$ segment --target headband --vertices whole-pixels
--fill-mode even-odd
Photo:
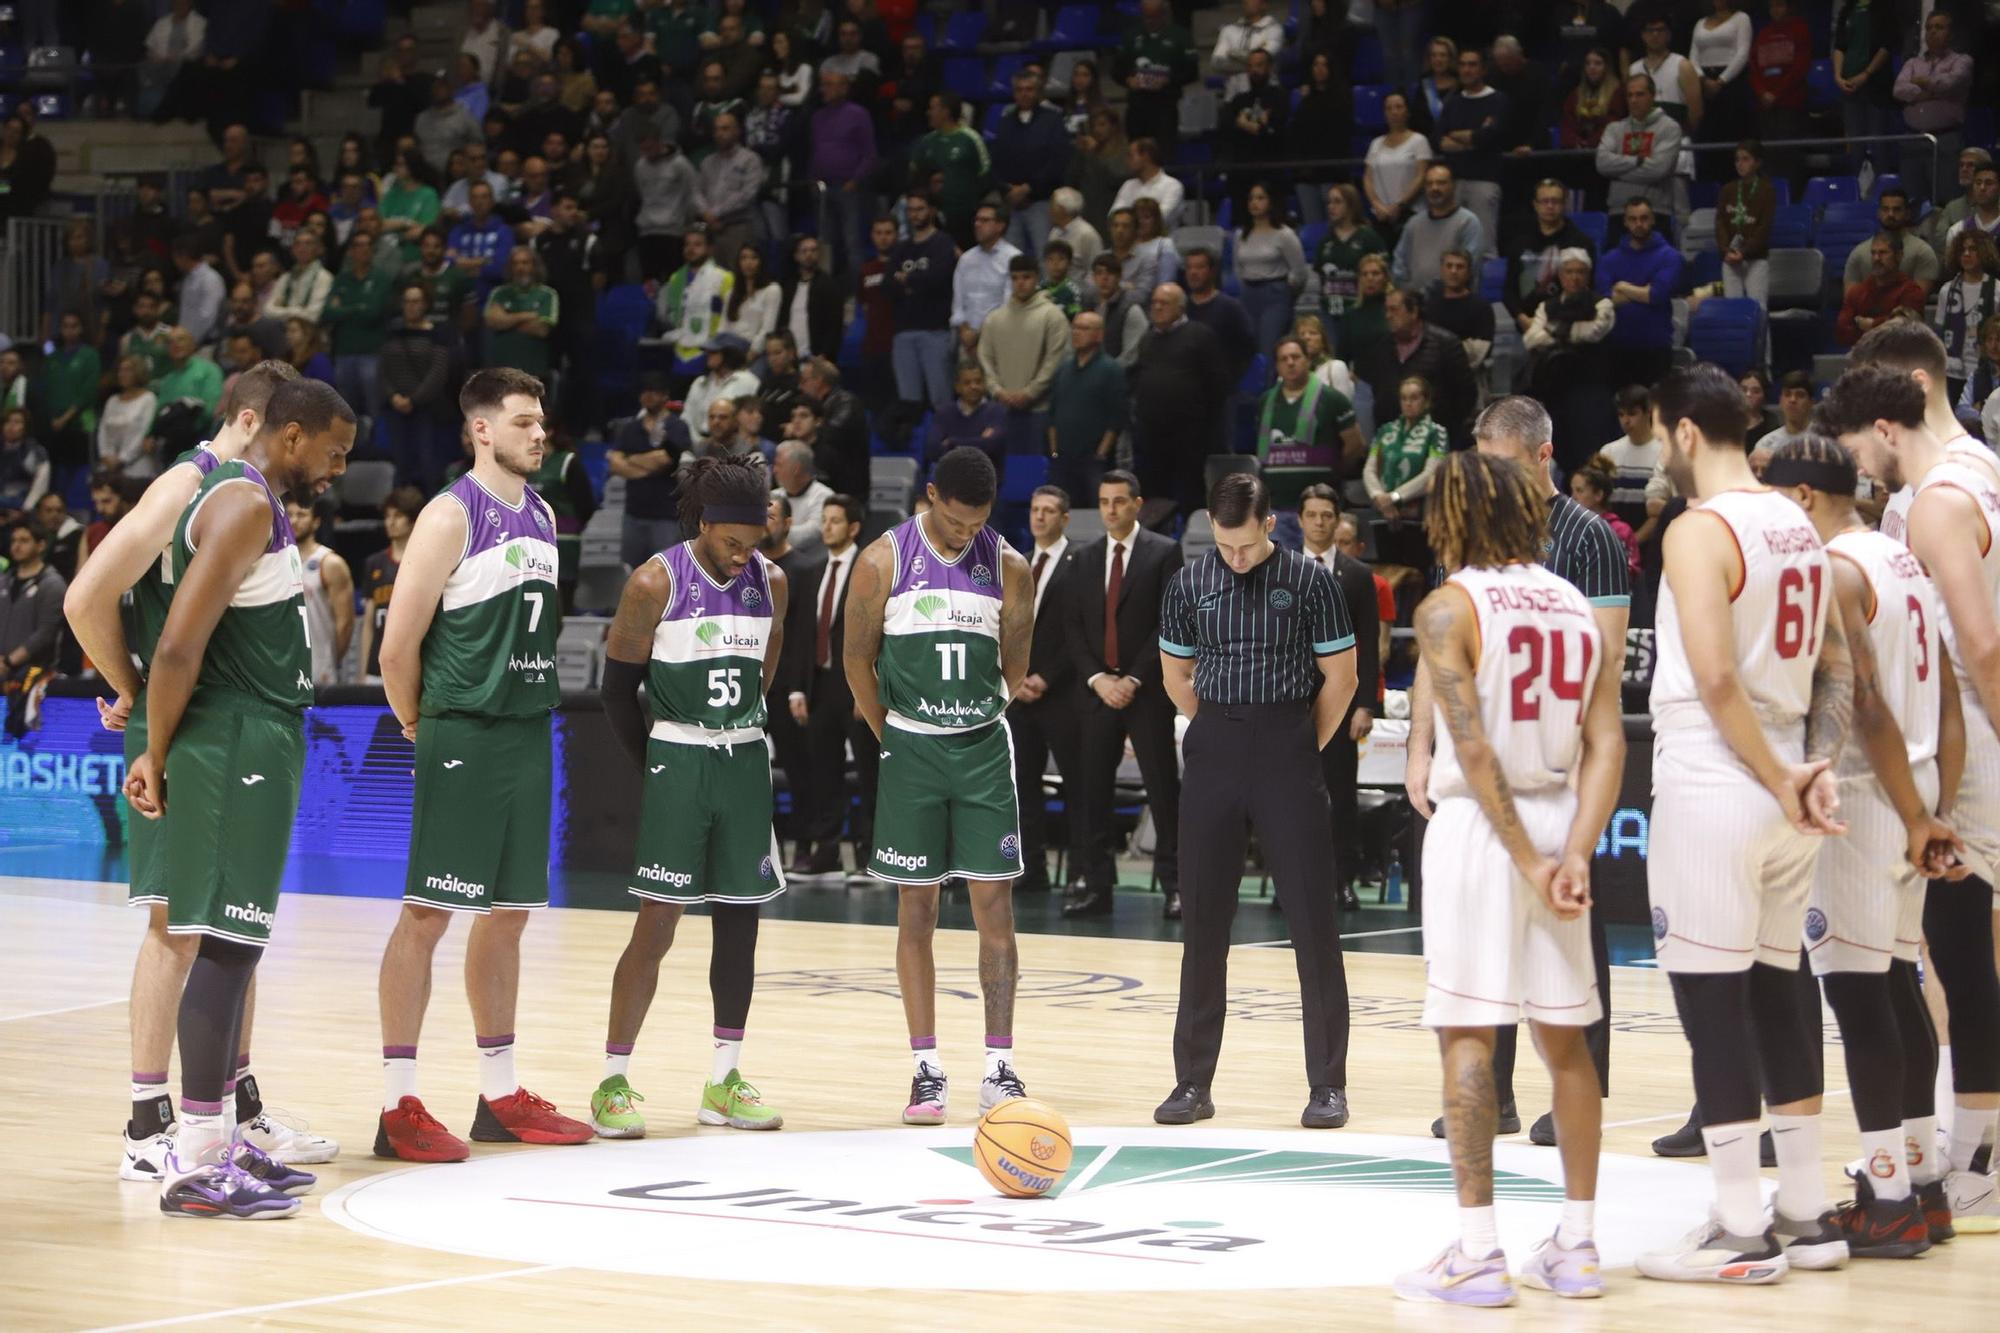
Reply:
[[[1817,491],[1839,495],[1852,495],[1857,488],[1858,478],[1856,470],[1850,465],[1829,461],[1797,457],[1775,456],[1767,463],[1763,479],[1766,485],[1776,487],[1803,485]]]
[[[768,508],[767,504],[721,503],[709,503],[702,507],[700,521],[710,524],[735,524],[764,527],[768,520]]]

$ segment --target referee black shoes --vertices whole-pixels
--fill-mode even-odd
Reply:
[[[1347,1123],[1349,1116],[1348,1102],[1344,1089],[1322,1085],[1311,1088],[1308,1102],[1301,1116],[1301,1125],[1308,1129],[1341,1128]]]
[[[1168,1098],[1156,1108],[1153,1119],[1158,1123],[1168,1125],[1186,1125],[1214,1117],[1215,1109],[1207,1087],[1183,1081],[1176,1086]]]

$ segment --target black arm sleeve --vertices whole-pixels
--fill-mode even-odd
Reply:
[[[649,728],[638,700],[639,691],[644,679],[647,666],[606,657],[600,691],[600,700],[619,742],[638,767],[644,767]]]

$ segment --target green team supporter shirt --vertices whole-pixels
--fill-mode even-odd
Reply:
[[[970,218],[980,194],[980,187],[990,168],[990,158],[982,136],[968,127],[960,126],[950,131],[932,131],[919,140],[912,156],[913,176],[920,172],[939,171],[943,176],[941,199],[948,219]]]
[[[1329,317],[1338,321],[1358,299],[1358,267],[1362,258],[1371,253],[1386,253],[1388,248],[1382,237],[1370,227],[1363,226],[1344,241],[1329,231],[1319,250],[1315,266],[1320,277],[1324,310]]]
[[[489,332],[489,364],[519,369],[543,379],[548,375],[551,358],[551,336],[538,337],[518,328]],[[511,315],[534,314],[548,325],[551,335],[558,318],[558,296],[552,287],[538,285],[520,286],[509,284],[496,288],[489,298],[487,310],[497,309]]]
[[[242,460],[214,466],[180,517],[170,549],[172,581],[179,584],[197,551],[191,538],[196,517],[206,502],[226,485],[255,485],[270,507],[271,533],[267,547],[237,589],[211,635],[200,668],[196,689],[229,689],[289,711],[301,712],[312,703],[311,660],[302,563],[284,506],[259,470]]]
[[[517,507],[494,497],[468,472],[443,492],[463,507],[469,529],[464,552],[445,585],[437,613],[422,643],[422,715],[471,714],[490,717],[528,717],[551,710],[560,700],[555,654],[561,619],[553,516],[547,504],[529,490]]]
[[[1262,401],[1257,446],[1274,507],[1295,509],[1301,489],[1317,482],[1332,482],[1339,468],[1341,436],[1358,423],[1350,399],[1312,375],[1297,400],[1288,399],[1281,384],[1267,391]]]
[[[1378,429],[1372,447],[1377,456],[1378,475],[1385,489],[1396,491],[1418,475],[1432,458],[1441,458],[1450,450],[1448,433],[1428,416],[1413,424],[1399,417]]]

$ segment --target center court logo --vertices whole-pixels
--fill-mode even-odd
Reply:
[[[424,887],[441,892],[469,898],[478,898],[486,893],[486,885],[464,881],[448,873],[443,875],[431,875],[426,878]]]
[[[1310,1132],[1080,1127],[1072,1170],[1046,1198],[1003,1199],[977,1174],[962,1125],[936,1134],[894,1130],[637,1141],[587,1153],[495,1155],[446,1170],[423,1169],[356,1182],[325,1200],[328,1218],[375,1238],[487,1257],[651,1275],[814,1286],[1025,1291],[1188,1291],[1384,1285],[1389,1274],[1423,1260],[1422,1238],[1450,1220],[1453,1204],[1448,1149],[1439,1140],[1343,1134],[1337,1153]],[[1614,1155],[1604,1158],[1597,1230],[1606,1265],[1628,1264],[1637,1251],[1673,1240],[1687,1215],[1706,1205],[1706,1175],[1670,1163]],[[1524,1254],[1556,1225],[1563,1196],[1553,1153],[1503,1142],[1495,1147],[1502,1242]]]

